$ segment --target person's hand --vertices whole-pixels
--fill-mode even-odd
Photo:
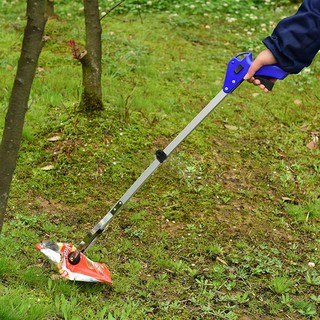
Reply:
[[[244,79],[253,84],[260,87],[260,89],[266,92],[270,91],[262,84],[261,84],[260,80],[254,78],[254,74],[263,66],[267,65],[276,64],[277,60],[269,49],[265,49],[267,50],[262,51],[252,63],[248,70],[247,74],[244,77]],[[269,78],[269,80],[274,82],[277,80],[274,78]]]

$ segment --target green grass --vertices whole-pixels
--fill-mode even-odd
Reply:
[[[270,33],[274,25],[281,17],[294,12],[295,8],[284,1],[274,4],[259,1],[236,1],[212,2],[205,7],[202,2],[172,1],[141,1],[140,16],[133,1],[126,1],[122,8],[103,19],[103,88],[105,111],[95,117],[87,117],[75,111],[81,92],[81,66],[73,60],[67,43],[70,38],[84,44],[82,5],[57,1],[56,6],[57,19],[49,19],[46,34],[49,38],[43,50],[32,91],[18,164],[13,184],[3,233],[0,237],[0,318],[5,320],[22,319],[240,319],[316,319],[320,310],[319,287],[320,283],[319,260],[319,149],[311,150],[307,148],[312,133],[319,129],[318,94],[320,63],[318,56],[308,70],[276,84],[274,93],[266,94],[246,83],[229,96],[159,169],[130,201],[87,254],[91,259],[107,263],[113,277],[113,286],[67,282],[55,276],[57,272],[35,248],[37,242],[48,239],[78,243],[130,186],[154,158],[155,150],[165,147],[183,128],[221,89],[227,62],[239,52],[251,50],[256,54],[262,48],[261,39]],[[1,2],[0,27],[5,31],[1,39],[1,63],[0,128],[2,128],[20,49],[25,21],[24,2]],[[101,1],[101,12],[113,4],[109,1]],[[51,164],[53,170],[42,170]],[[60,140],[47,140],[58,135]]]

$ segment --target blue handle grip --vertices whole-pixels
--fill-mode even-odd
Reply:
[[[254,76],[263,76],[277,79],[282,80],[289,74],[286,72],[277,65],[267,65],[269,66],[264,66],[259,69],[255,74]]]
[[[233,58],[229,61],[227,69],[224,83],[223,88],[224,93],[231,93],[236,87],[242,83],[243,79],[247,72],[253,61],[252,54],[251,52],[245,52],[239,54]],[[273,78],[281,80],[285,78],[289,74],[286,72],[277,65],[268,65],[263,67],[259,69],[255,75],[261,79],[261,77]]]

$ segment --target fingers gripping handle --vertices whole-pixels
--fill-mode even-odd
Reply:
[[[265,87],[266,88],[270,91],[272,90],[275,83],[275,82],[269,79],[264,76],[261,76],[255,75],[254,78],[260,81],[260,84],[263,84]]]
[[[231,93],[236,87],[242,83],[244,77],[253,61],[252,54],[251,52],[239,53],[236,57],[235,57],[230,60],[228,64],[224,83],[223,88],[224,93]],[[269,66],[264,66],[258,70],[254,77],[258,79],[270,90],[272,89],[274,83],[267,78],[272,78],[281,80],[285,78],[288,74],[277,65],[267,65]]]
[[[270,91],[271,91],[274,85],[274,81],[270,80],[270,78],[282,80],[283,79],[289,74],[283,70],[277,65],[267,65],[269,66],[264,66],[257,71],[254,76],[254,78],[260,80],[261,84],[262,84]]]

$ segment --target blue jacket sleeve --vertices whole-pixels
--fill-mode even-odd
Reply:
[[[296,14],[290,17],[281,20],[271,35],[262,41],[266,46],[273,53],[279,64],[283,69],[289,73],[298,73],[305,67],[311,64],[312,60],[320,49],[320,0],[305,0],[300,7]]]

